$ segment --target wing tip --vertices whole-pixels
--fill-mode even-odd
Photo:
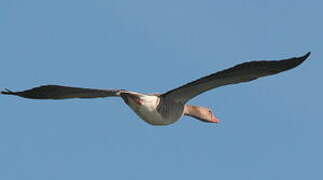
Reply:
[[[304,56],[298,57],[304,61],[311,55],[311,51],[307,52]]]
[[[288,69],[290,69],[300,65],[301,64],[307,59],[308,59],[308,58],[311,54],[310,50],[309,53],[308,51],[305,55],[297,57],[296,57],[289,59],[288,58],[286,62],[288,62],[288,61],[292,63],[290,65],[292,66]]]
[[[14,95],[17,93],[10,91],[12,90],[10,90],[6,88],[5,87],[5,91],[1,91],[0,93],[2,94],[9,95]]]
[[[309,52],[308,52],[304,55],[296,58],[298,59],[302,62],[301,63],[305,61],[311,54],[310,50]]]

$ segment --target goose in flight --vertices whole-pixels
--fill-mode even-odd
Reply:
[[[271,60],[253,61],[240,64],[228,69],[214,73],[191,82],[162,94],[146,94],[120,89],[95,89],[72,87],[53,85],[48,85],[37,87],[24,91],[14,92],[7,89],[0,94],[10,95],[14,95],[26,98],[37,99],[52,99],[87,98],[120,97],[136,114],[146,122],[152,125],[168,125],[174,123],[184,115],[190,116],[203,122],[218,123],[219,121],[212,113],[210,109],[205,107],[189,105],[187,103],[189,100],[207,91],[221,86],[251,81],[261,77],[276,74],[293,68],[299,65],[309,57],[310,53],[309,52],[303,56],[279,60]]]

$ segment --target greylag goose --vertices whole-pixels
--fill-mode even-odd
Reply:
[[[37,99],[53,99],[84,98],[121,97],[126,104],[141,118],[146,122],[152,125],[168,125],[174,123],[184,115],[190,116],[203,122],[218,123],[219,121],[213,114],[209,108],[198,106],[188,105],[187,102],[191,99],[204,92],[221,86],[251,81],[261,77],[276,74],[293,68],[299,65],[309,57],[310,53],[309,52],[303,56],[279,60],[271,60],[253,61],[240,64],[228,69],[214,73],[191,82],[162,94],[146,94],[120,89],[109,90],[107,89],[95,89],[71,87],[56,85],[46,85],[23,91],[15,92],[6,89],[6,91],[2,91],[1,94],[10,95],[14,95],[26,98]]]

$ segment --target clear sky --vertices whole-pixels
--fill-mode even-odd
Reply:
[[[14,90],[22,90],[45,84],[54,84],[94,88],[121,88],[142,92],[164,92],[200,77],[246,61],[268,59],[278,59],[300,56],[311,50],[312,55],[304,64],[288,72],[247,83],[223,87],[208,92],[192,100],[191,104],[210,107],[222,123],[216,125],[205,123],[186,117],[171,126],[157,127],[149,125],[140,119],[118,98],[82,100],[77,99],[57,101],[49,100],[32,100],[9,96],[0,96],[0,180],[29,180],[147,179],[163,180],[168,179],[225,179],[257,180],[288,179],[301,180],[306,179],[323,180],[322,168],[323,156],[322,80],[323,54],[323,0],[237,0],[233,1],[223,0],[71,0],[0,0],[0,89],[7,88]]]

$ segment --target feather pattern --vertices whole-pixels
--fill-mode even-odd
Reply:
[[[126,91],[124,90],[107,90],[95,89],[85,88],[71,87],[55,85],[44,85],[46,86],[42,86],[23,91],[17,92],[13,92],[7,89],[5,89],[7,90],[0,93],[10,95],[15,95],[26,98],[37,99],[58,99],[79,98],[100,98],[114,96],[119,96],[120,92]]]
[[[173,99],[180,102],[185,103],[196,96],[206,91],[222,86],[230,84],[234,84],[251,81],[256,79],[262,77],[279,73],[293,68],[301,64],[310,54],[310,52],[305,55],[301,57],[296,57],[288,59],[281,60],[261,61],[255,61],[243,63],[222,71],[211,74],[177,88],[169,91],[161,95],[163,97]]]

